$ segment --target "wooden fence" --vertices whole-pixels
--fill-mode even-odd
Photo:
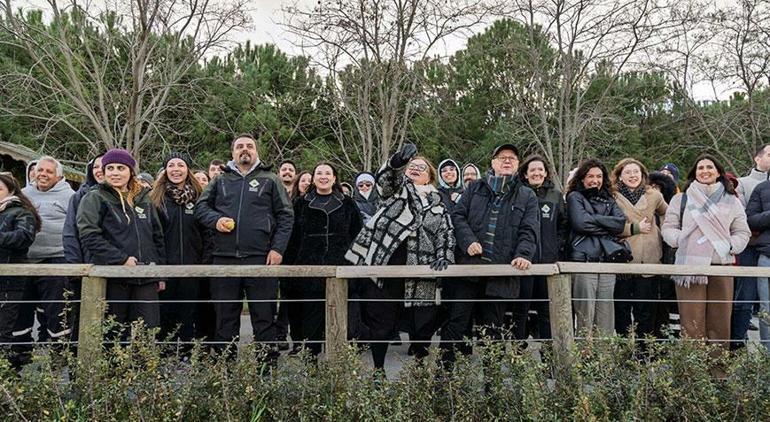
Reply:
[[[570,274],[587,273],[664,275],[685,275],[770,277],[770,267],[698,266],[559,262],[554,264],[538,264],[525,271],[516,270],[507,265],[451,265],[446,271],[436,272],[425,266],[224,266],[220,265],[194,266],[138,266],[134,267],[57,264],[40,265],[24,264],[0,264],[0,276],[52,276],[82,277],[78,357],[82,359],[93,359],[101,350],[103,340],[101,336],[106,305],[105,298],[107,280],[111,278],[180,278],[203,277],[213,278],[232,277],[318,277],[326,279],[326,334],[325,338],[327,359],[334,359],[347,345],[348,280],[356,278],[442,278],[506,276],[546,276],[548,284],[550,319],[553,342],[554,363],[563,369],[568,368],[574,339]]]

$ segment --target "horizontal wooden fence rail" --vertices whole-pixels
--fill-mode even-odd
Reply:
[[[525,271],[517,270],[508,265],[450,265],[445,271],[437,272],[426,266],[281,266],[190,265],[184,266],[146,265],[132,267],[67,264],[0,264],[0,276],[53,276],[82,277],[78,357],[82,359],[92,359],[100,353],[102,346],[102,327],[106,306],[106,281],[111,278],[154,278],[158,279],[207,277],[211,278],[234,277],[299,278],[315,277],[326,279],[326,359],[335,359],[347,345],[348,280],[362,278],[441,278],[450,283],[452,278],[467,277],[517,276],[543,276],[547,277],[554,355],[554,359],[558,372],[567,376],[574,339],[570,274],[591,273],[620,274],[770,277],[770,267],[704,266],[559,262],[554,264],[538,264]]]

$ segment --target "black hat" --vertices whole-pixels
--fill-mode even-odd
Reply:
[[[517,157],[520,157],[519,151],[517,147],[515,145],[508,143],[497,146],[494,150],[493,149],[492,158],[495,158],[501,150],[512,150]]]
[[[167,166],[169,161],[175,158],[180,159],[186,163],[188,167],[188,168],[192,166],[191,160],[189,156],[187,154],[180,152],[172,152],[170,153],[169,153],[164,162],[163,168],[165,169]]]

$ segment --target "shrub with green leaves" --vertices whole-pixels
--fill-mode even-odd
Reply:
[[[388,379],[363,362],[354,346],[333,361],[314,361],[309,355],[283,356],[274,364],[266,363],[264,351],[257,346],[243,347],[233,362],[208,354],[197,344],[189,360],[183,363],[173,347],[154,344],[153,333],[135,329],[129,344],[106,347],[98,359],[79,363],[69,349],[38,351],[31,363],[18,375],[5,360],[0,359],[0,413],[13,420],[148,420],[173,421],[248,420],[252,421],[325,420],[539,420],[768,420],[770,416],[770,355],[758,347],[731,354],[721,353],[715,347],[692,341],[640,342],[622,338],[579,341],[572,352],[570,366],[557,377],[547,343],[536,353],[504,343],[487,342],[477,346],[473,357],[460,356],[451,371],[443,367],[435,351],[423,361],[409,361],[397,376]]]

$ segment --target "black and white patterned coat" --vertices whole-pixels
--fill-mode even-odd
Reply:
[[[444,259],[454,264],[454,254],[455,240],[451,218],[437,191],[430,192],[426,197],[421,197],[412,181],[404,175],[404,168],[393,169],[386,163],[376,175],[376,185],[380,200],[380,207],[373,217],[366,223],[346,254],[346,258],[355,265],[386,265],[395,251],[402,243],[406,241],[407,255],[406,265],[427,265],[438,259]],[[436,280],[420,279],[422,280],[407,280],[405,299],[415,299],[438,300]],[[429,305],[433,303],[415,302],[407,305]],[[382,287],[381,281],[377,281],[378,286]]]

